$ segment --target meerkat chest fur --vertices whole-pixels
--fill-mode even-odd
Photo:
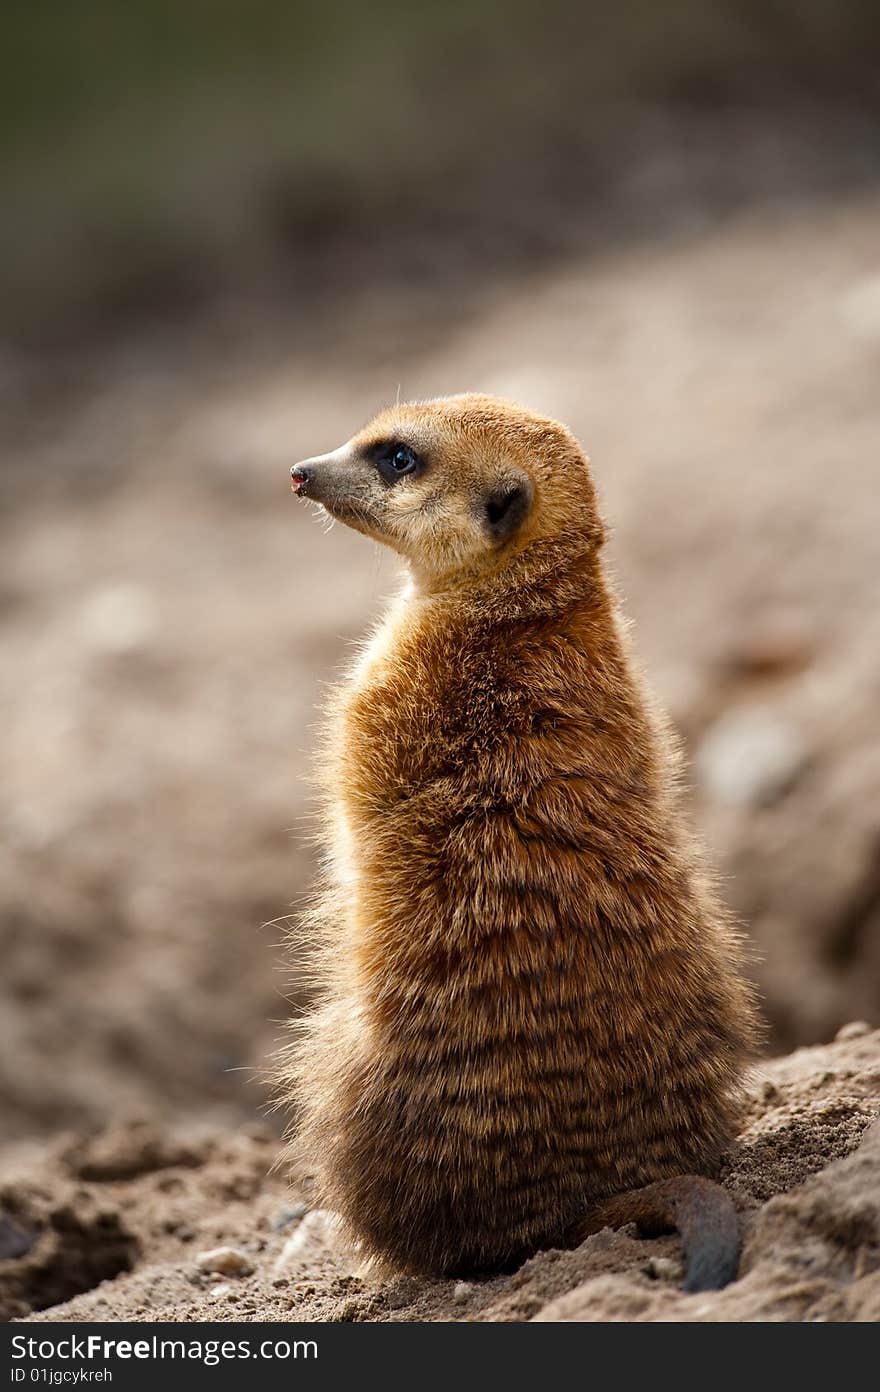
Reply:
[[[592,1202],[682,1172],[712,1173],[734,1129],[742,1060],[752,1032],[751,1000],[740,975],[738,939],[707,883],[677,816],[673,752],[634,675],[594,546],[559,561],[552,546],[542,567],[510,568],[489,583],[413,591],[399,600],[338,695],[322,762],[330,846],[329,883],[321,922],[320,1000],[305,1022],[290,1079],[299,1109],[297,1143],[316,1176],[322,1201],[339,1212],[367,1251],[408,1270],[442,1272],[495,1267],[557,1242]]]

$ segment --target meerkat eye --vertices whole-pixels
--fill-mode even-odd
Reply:
[[[406,473],[411,471],[415,467],[416,459],[413,451],[406,446],[399,446],[394,452],[391,461],[392,466],[397,473]]]
[[[392,442],[380,448],[375,457],[377,467],[380,474],[386,482],[393,482],[399,478],[412,473],[418,468],[420,462],[419,457],[408,445],[398,442]]]

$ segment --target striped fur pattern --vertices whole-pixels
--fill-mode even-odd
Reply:
[[[322,1204],[337,1210],[366,1252],[411,1272],[458,1273],[510,1266],[542,1246],[562,1245],[593,1205],[621,1191],[684,1173],[711,1174],[735,1132],[741,1072],[756,1033],[752,998],[742,975],[739,937],[716,898],[679,815],[674,742],[642,689],[602,566],[602,536],[587,460],[567,429],[507,403],[473,395],[393,409],[348,444],[340,469],[360,468],[366,443],[385,436],[415,441],[427,465],[404,501],[393,489],[367,496],[357,475],[358,528],[395,546],[408,560],[412,581],[336,693],[318,763],[325,809],[327,885],[313,924],[319,994],[283,1064],[282,1093],[294,1110],[293,1148],[315,1175]],[[501,478],[526,477],[531,499],[528,516],[500,546],[481,531],[480,504]]]

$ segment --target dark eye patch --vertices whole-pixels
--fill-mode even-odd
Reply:
[[[398,440],[382,441],[372,447],[366,452],[385,482],[392,484],[401,478],[418,472],[423,466],[423,461],[419,454],[403,441]]]

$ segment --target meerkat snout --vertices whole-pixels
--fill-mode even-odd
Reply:
[[[307,459],[292,466],[290,471],[292,491],[299,496],[321,503],[331,511],[335,500],[358,493],[358,483],[367,481],[357,479],[357,471],[352,465],[350,443],[334,451]]]

